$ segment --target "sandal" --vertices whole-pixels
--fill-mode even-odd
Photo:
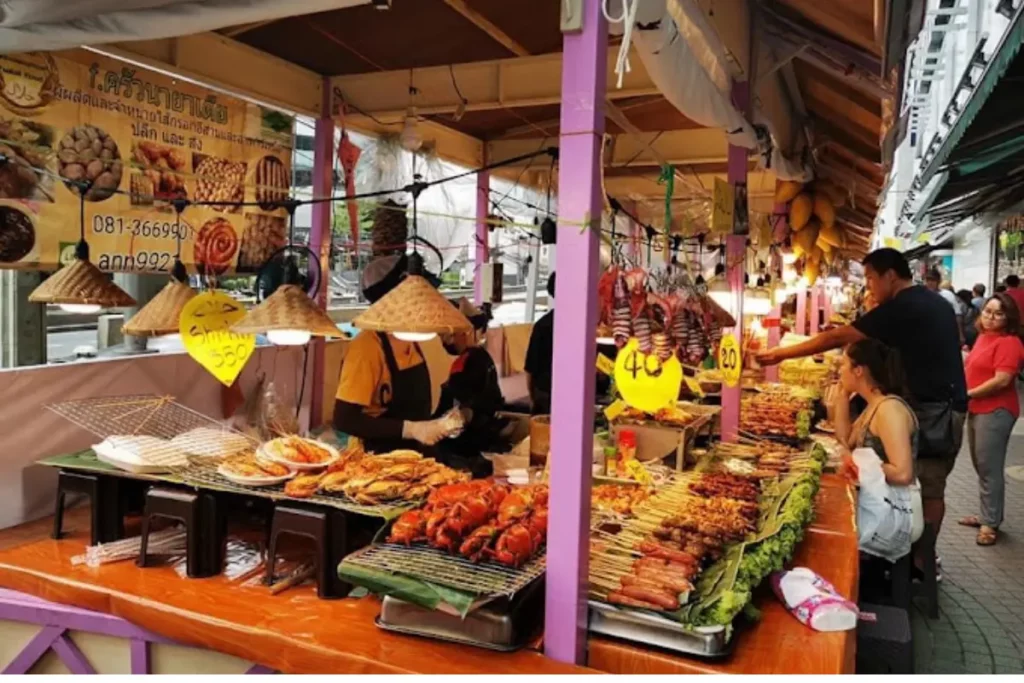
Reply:
[[[958,524],[963,526],[975,528],[982,528],[982,523],[979,517],[975,515],[971,515],[963,518],[959,520]]]
[[[982,525],[980,528],[977,535],[976,540],[977,545],[982,546],[990,546],[995,545],[997,541],[998,529]]]

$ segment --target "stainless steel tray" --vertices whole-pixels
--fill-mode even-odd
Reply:
[[[589,604],[589,628],[590,632],[657,647],[677,652],[711,658],[728,655],[732,650],[732,642],[725,627],[719,627],[701,632],[686,629],[679,624],[652,614],[626,609],[591,600]]]
[[[499,651],[514,651],[524,646],[542,621],[544,596],[543,582],[537,580],[513,599],[498,599],[471,612],[464,618],[444,612],[421,607],[390,596],[384,598],[381,611],[375,622],[380,629],[406,634],[436,639]]]

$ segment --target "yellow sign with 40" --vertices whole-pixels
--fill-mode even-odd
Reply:
[[[639,350],[637,339],[631,339],[619,352],[616,359],[614,373],[615,385],[625,402],[631,407],[649,413],[654,413],[663,408],[673,405],[678,399],[680,388],[683,378],[683,369],[678,359],[673,356],[664,362],[652,354],[645,354]]]

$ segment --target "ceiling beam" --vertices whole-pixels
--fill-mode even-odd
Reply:
[[[209,32],[172,38],[116,43],[86,49],[160,71],[247,99],[253,100],[289,111],[315,117],[321,114],[323,77],[316,73],[216,33]]]
[[[822,138],[830,139],[845,147],[858,156],[872,163],[877,163],[880,158],[880,150],[866,140],[851,133],[833,122],[841,119],[841,115],[834,112],[816,112],[812,125],[821,138],[816,137],[816,142],[820,143]]]
[[[452,113],[463,105],[453,84],[453,77],[466,100],[465,110],[477,111],[558,104],[561,100],[562,54],[555,53],[543,55],[407,70],[377,72],[332,77],[332,84],[354,107],[381,120],[402,119],[409,104],[409,80],[419,90],[415,102],[419,113],[426,115]],[[635,57],[621,89],[610,89],[607,95],[610,100],[615,100],[660,94],[639,59]],[[613,73],[618,48],[610,47],[607,59],[608,73]]]
[[[527,49],[479,12],[468,6],[466,0],[444,0],[445,4],[457,12],[511,52],[522,58],[531,54]]]
[[[221,34],[229,38],[235,38],[245,33],[277,22],[280,19],[269,19],[271,20],[266,20],[248,23],[226,28],[220,31]]]
[[[617,135],[613,156],[609,166],[660,166],[662,162],[678,165],[709,163],[719,163],[727,161],[728,141],[722,129],[690,129],[660,133],[644,133]],[[487,158],[493,163],[541,150],[546,146],[557,145],[558,139],[553,136],[549,138],[539,138],[487,141]],[[541,166],[549,163],[548,159],[540,157],[522,164]]]

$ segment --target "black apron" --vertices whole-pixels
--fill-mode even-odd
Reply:
[[[407,421],[422,421],[430,419],[432,406],[431,381],[428,367],[418,344],[413,345],[424,362],[405,370],[399,370],[387,333],[377,332],[391,379],[391,397],[381,396],[381,404],[385,407],[381,417]],[[401,449],[415,450],[427,455],[430,449],[417,441],[402,439],[369,439],[364,444],[366,451],[380,454]]]

